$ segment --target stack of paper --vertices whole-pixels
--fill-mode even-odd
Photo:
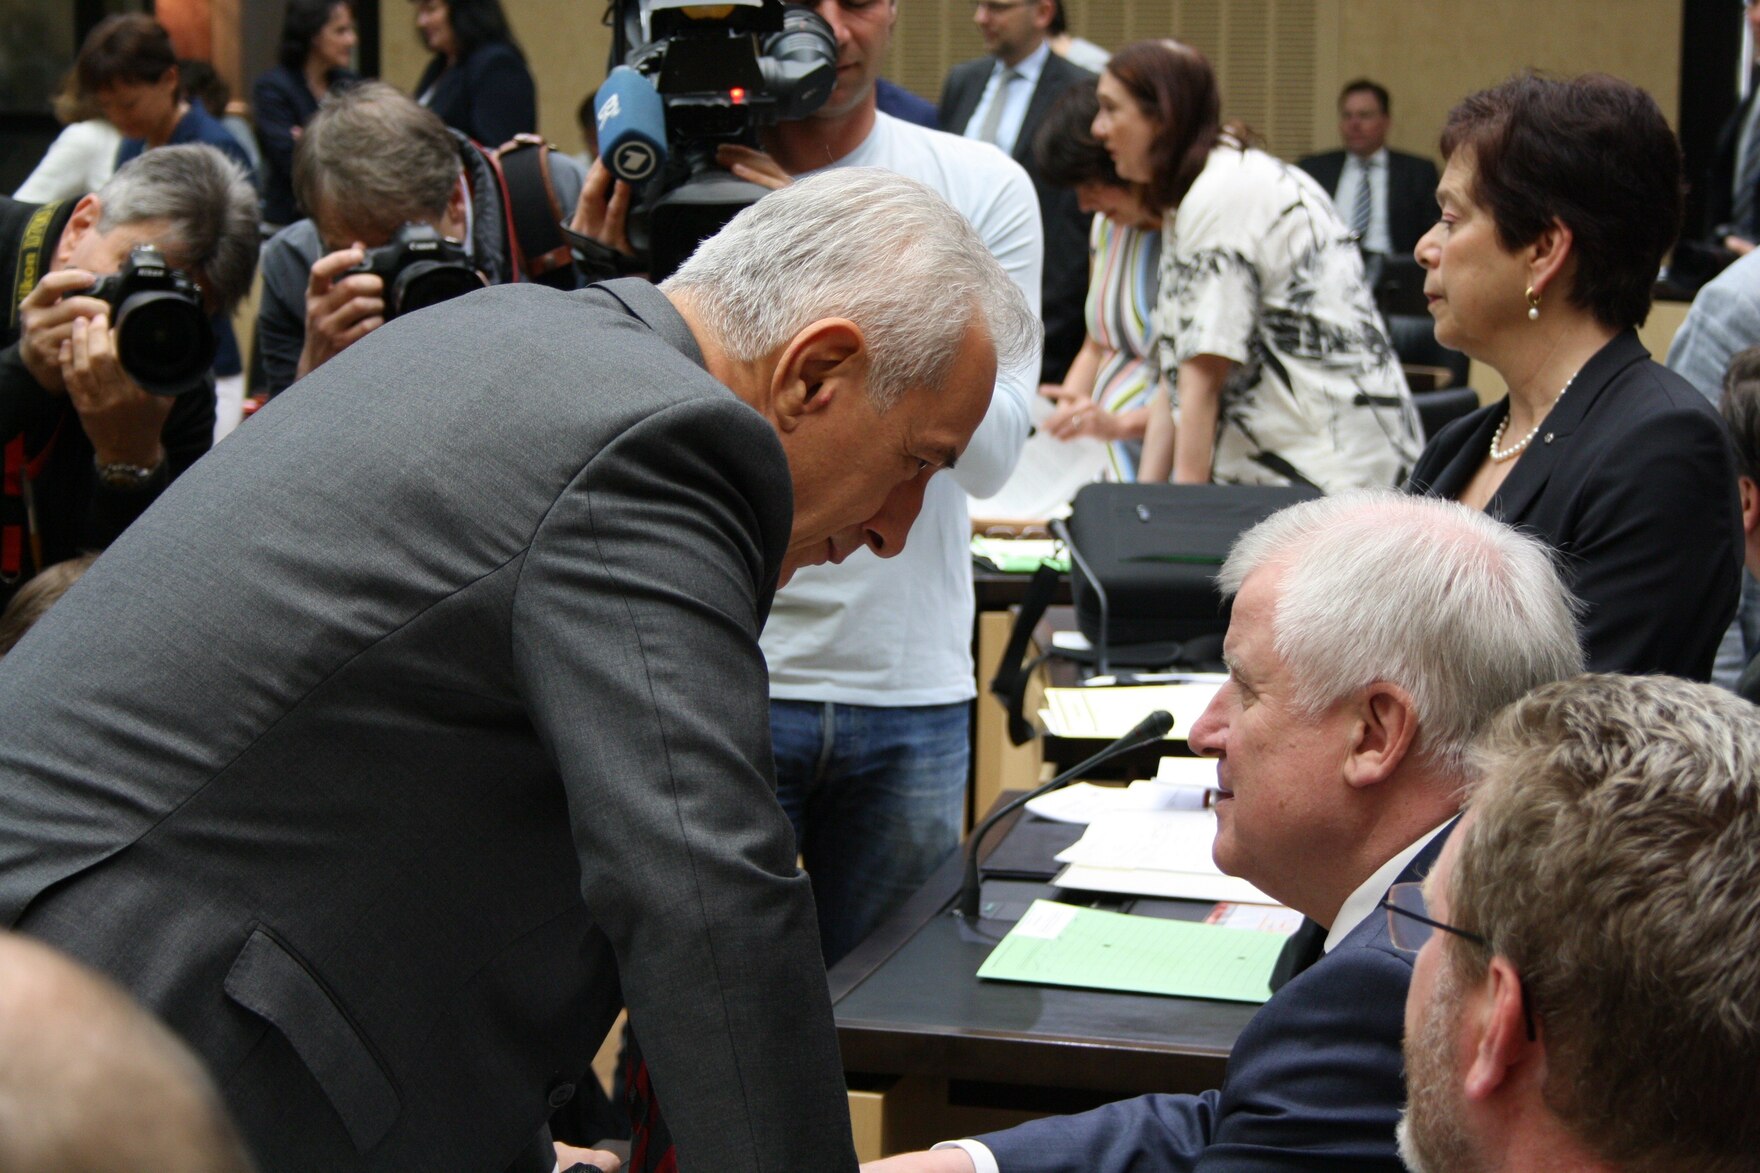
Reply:
[[[1187,683],[1136,687],[1085,688],[1046,688],[1045,706],[1040,715],[1048,733],[1059,737],[1109,739],[1123,736],[1152,711],[1163,708],[1175,718],[1169,738],[1184,740],[1220,687],[1211,683]]]
[[[1054,858],[1068,865],[1053,881],[1056,886],[1081,890],[1115,892],[1156,897],[1266,904],[1278,903],[1244,880],[1223,874],[1213,863],[1210,850],[1216,836],[1216,819],[1213,811],[1161,810],[1106,814],[1090,822],[1083,838]]]
[[[1058,822],[1087,824],[1104,815],[1134,811],[1177,810],[1203,810],[1216,782],[1216,763],[1212,759],[1164,757],[1155,779],[1131,782],[1128,786],[1097,785],[1079,782],[1035,799],[1027,804],[1027,809],[1035,815]]]
[[[979,968],[978,978],[1258,1003],[1270,998],[1269,976],[1285,940],[1279,934],[1097,911],[1041,900],[1034,904]]]

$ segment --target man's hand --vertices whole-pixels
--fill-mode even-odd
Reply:
[[[85,270],[69,269],[48,273],[20,304],[20,355],[34,380],[47,391],[57,395],[66,390],[62,372],[63,356],[75,321],[108,313],[108,305],[101,299],[66,295],[91,286],[95,275]]]
[[[632,195],[631,184],[614,178],[601,159],[595,159],[584,181],[573,218],[569,226],[572,231],[592,239],[627,256],[634,256],[634,250],[627,235],[627,221]]]
[[[900,1155],[861,1165],[861,1173],[976,1173],[973,1159],[961,1148],[948,1148],[932,1151],[927,1151]]]
[[[385,322],[383,279],[373,274],[344,274],[364,259],[365,247],[358,243],[351,247],[325,255],[312,265],[306,295],[305,340],[296,370],[296,378],[302,378]]]
[[[731,144],[721,144],[717,149],[716,162],[741,179],[775,191],[792,183],[792,177],[768,154],[746,146]]]
[[[577,1148],[560,1142],[554,1142],[557,1160],[557,1168],[562,1171],[567,1171],[575,1166],[584,1164],[598,1168],[609,1173],[613,1173],[621,1167],[622,1161],[614,1154],[606,1151]]]
[[[1723,240],[1723,246],[1739,256],[1747,255],[1756,247],[1755,242],[1736,235],[1726,235]]]
[[[60,369],[68,396],[75,408],[100,464],[128,464],[150,469],[158,466],[166,456],[159,440],[174,399],[145,392],[121,369],[106,312],[72,320],[69,339],[63,344]]]

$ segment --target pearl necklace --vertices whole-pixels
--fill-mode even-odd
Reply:
[[[1489,453],[1492,463],[1502,463],[1514,458],[1526,449],[1535,437],[1552,409],[1568,390],[1575,378],[1574,373],[1531,430],[1520,440],[1507,449],[1499,449],[1510,417],[1508,413],[1499,423],[1490,442]]]

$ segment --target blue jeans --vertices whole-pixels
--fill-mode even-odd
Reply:
[[[773,699],[771,717],[779,800],[795,829],[797,844],[812,882],[826,965],[834,964],[911,896],[958,844],[963,821],[970,754],[971,702],[890,708]]]

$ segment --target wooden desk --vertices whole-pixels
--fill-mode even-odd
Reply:
[[[975,972],[1011,922],[985,919],[973,926],[951,915],[963,871],[963,853],[950,859],[903,909],[829,972],[843,1062],[865,1123],[865,1159],[1018,1122],[1031,1116],[1073,1110],[1145,1092],[1196,1092],[1220,1085],[1229,1051],[1257,1006],[1190,999],[980,982]],[[1021,908],[1035,896],[1056,893],[1042,882],[993,880],[985,882],[985,897]],[[1156,901],[1160,914],[1195,919],[1209,910],[1209,903]],[[991,836],[997,848],[1017,826],[1012,819]],[[1051,825],[1034,820],[1023,831],[1043,836]]]

